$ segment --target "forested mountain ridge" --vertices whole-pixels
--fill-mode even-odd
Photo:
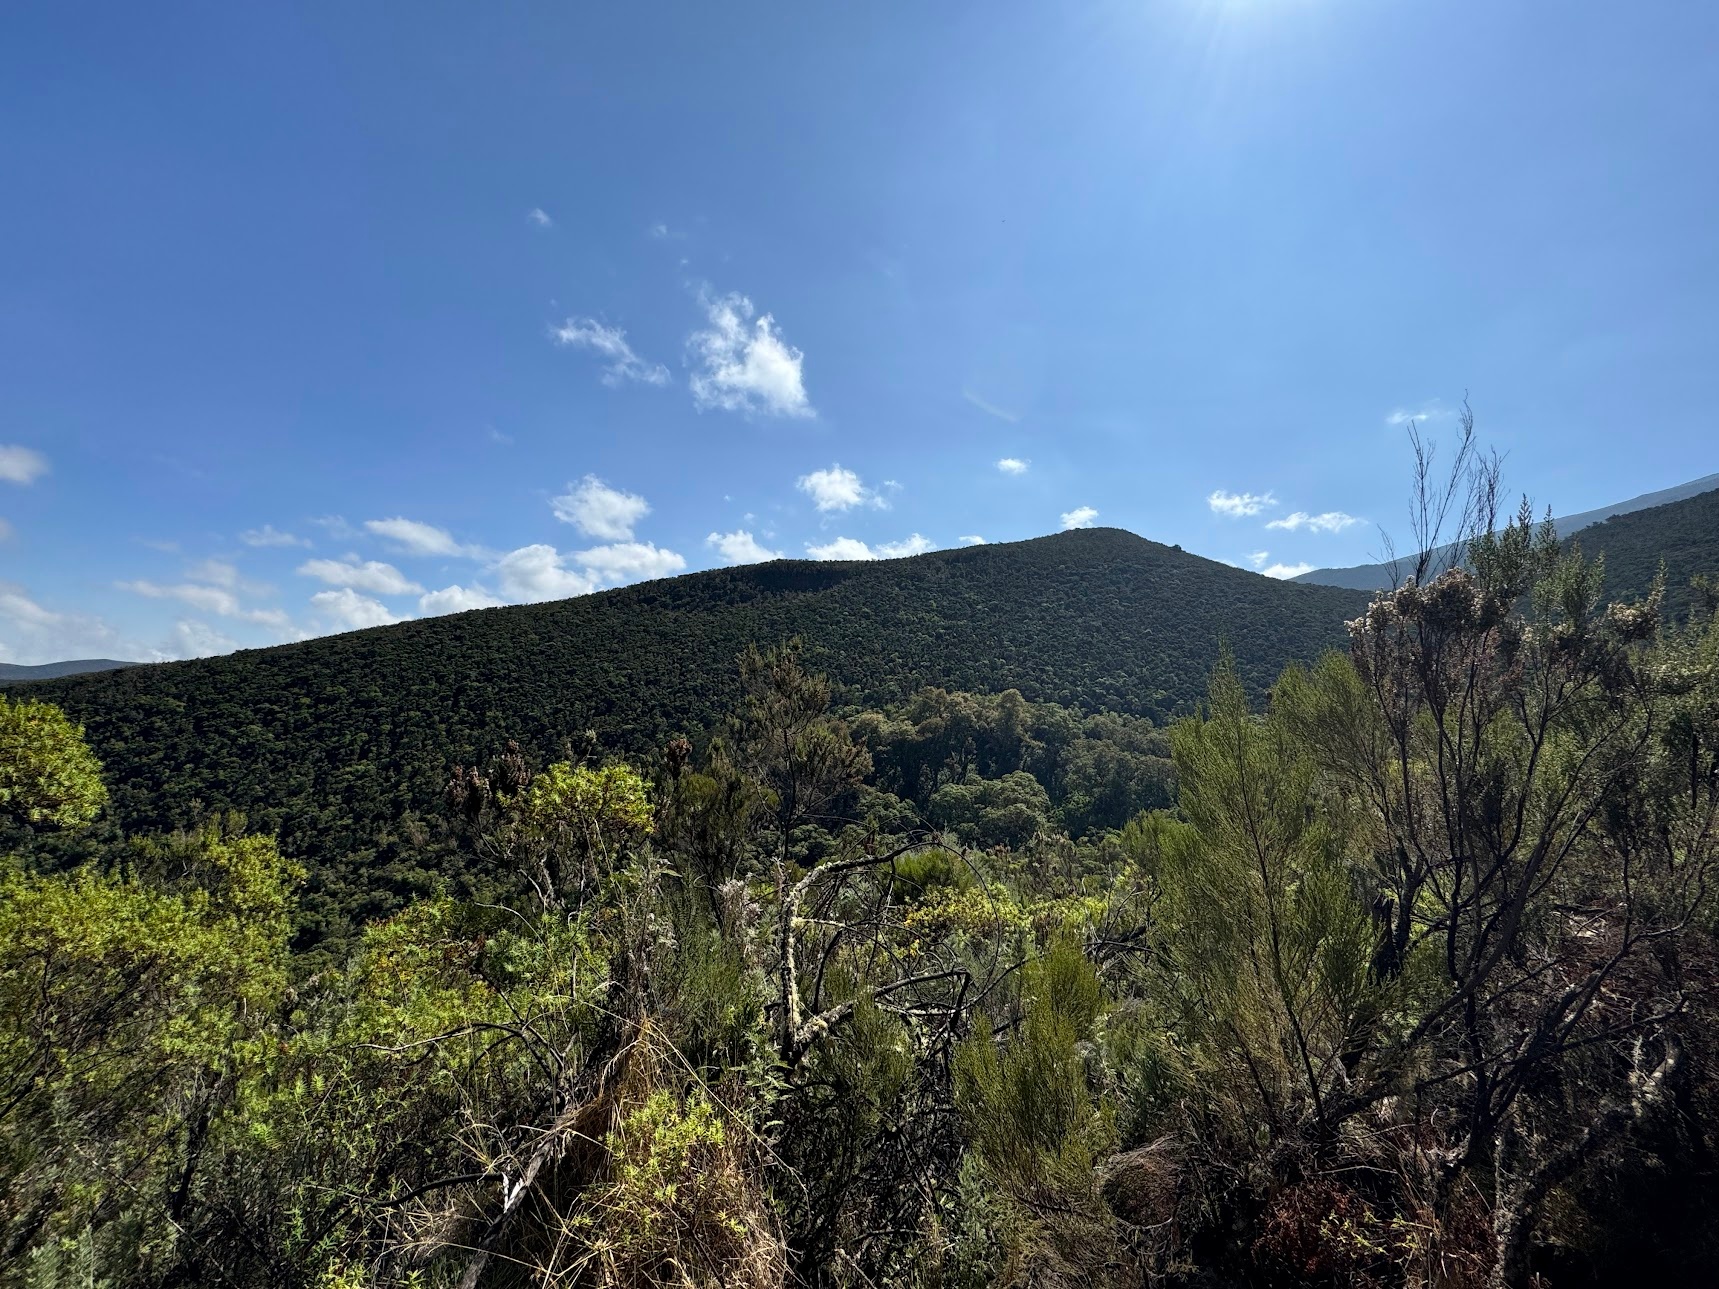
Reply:
[[[1676,622],[1686,619],[1692,607],[1692,577],[1719,573],[1719,488],[1675,503],[1618,515],[1580,530],[1566,539],[1566,546],[1575,545],[1589,558],[1604,557],[1605,583],[1611,595],[1638,594],[1650,585],[1663,564],[1666,577],[1663,605],[1666,615]]]
[[[361,871],[412,818],[436,811],[449,764],[489,757],[510,737],[543,759],[589,728],[606,749],[646,754],[676,733],[697,735],[729,709],[739,688],[735,660],[748,643],[803,637],[810,662],[829,673],[855,705],[897,702],[925,686],[993,693],[1016,687],[1029,699],[1165,719],[1195,703],[1222,648],[1229,647],[1244,681],[1257,692],[1291,659],[1310,659],[1345,640],[1345,625],[1366,603],[1360,593],[1278,582],[1114,529],[1091,529],[1017,543],[965,548],[876,563],[783,561],[696,573],[559,602],[483,610],[225,656],[45,682],[27,689],[83,723],[113,787],[111,815],[127,831],[177,827],[208,809],[240,808],[296,857]]]
[[[1668,578],[1667,610],[1677,617],[1687,608],[1687,587],[1690,577],[1719,567],[1719,473],[1669,489],[1592,511],[1552,519],[1558,535],[1567,542],[1578,541],[1590,557],[1613,542],[1624,562],[1608,561],[1607,592],[1614,595],[1638,594],[1650,584],[1661,555],[1666,559]],[[1372,591],[1394,587],[1393,564],[1374,563],[1350,567],[1315,569],[1292,580],[1302,583]],[[1412,564],[1412,554],[1399,560],[1403,572]],[[1454,546],[1440,548],[1440,556],[1448,557]]]

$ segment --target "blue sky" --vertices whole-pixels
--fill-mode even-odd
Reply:
[[[544,598],[772,553],[879,556],[1101,523],[1271,571],[1363,561],[1404,528],[1405,414],[1437,438],[1466,391],[1513,487],[1569,513],[1719,470],[1714,408],[1719,7],[1697,4],[1248,0],[970,4],[11,4],[0,25],[0,660],[187,656],[483,603]]]

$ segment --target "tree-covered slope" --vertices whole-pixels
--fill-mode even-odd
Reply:
[[[1719,490],[1712,490],[1676,503],[1619,515],[1576,532],[1570,539],[1589,558],[1604,555],[1606,595],[1612,599],[1640,595],[1649,588],[1663,565],[1666,576],[1664,608],[1671,620],[1684,621],[1691,608],[1691,580],[1694,576],[1719,574]]]
[[[242,808],[299,857],[361,864],[410,815],[433,811],[450,762],[488,756],[510,736],[545,757],[567,737],[592,728],[608,747],[643,753],[676,732],[698,733],[733,705],[737,655],[747,643],[803,636],[812,662],[846,687],[853,702],[888,702],[928,685],[992,692],[1018,687],[1028,698],[1164,718],[1195,701],[1225,643],[1250,686],[1268,685],[1284,662],[1338,644],[1364,598],[1352,592],[1279,583],[1116,530],[1098,529],[878,563],[784,562],[697,573],[560,602],[477,611],[219,657],[43,682],[28,688],[82,721],[107,771],[118,821],[129,830],[171,827],[208,808]]]

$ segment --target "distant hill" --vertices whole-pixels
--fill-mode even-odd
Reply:
[[[1245,681],[1262,689],[1290,659],[1308,659],[1346,639],[1344,625],[1367,601],[1359,592],[1274,581],[1112,528],[866,563],[787,561],[696,573],[553,603],[482,610],[217,657],[41,682],[30,688],[81,720],[106,769],[117,819],[128,831],[173,827],[210,808],[244,808],[257,826],[279,830],[286,850],[348,885],[340,905],[363,916],[363,891],[421,881],[388,865],[422,862],[396,840],[436,813],[449,763],[490,756],[511,736],[546,758],[570,735],[593,728],[607,747],[645,754],[674,732],[698,733],[730,711],[737,691],[736,658],[746,644],[803,636],[815,665],[843,683],[852,702],[888,702],[928,685],[992,692],[1015,687],[1032,699],[1167,718],[1197,702],[1223,644],[1232,648]]]
[[[1555,517],[1553,521],[1559,535],[1566,538],[1614,517],[1668,506],[1719,489],[1719,474],[1711,474],[1675,487],[1643,495],[1605,507],[1562,517]],[[1373,563],[1353,567],[1316,569],[1292,579],[1299,582],[1371,591],[1390,588],[1395,585],[1393,566],[1388,563]],[[1440,559],[1446,562],[1455,545],[1439,548]],[[1399,562],[1405,571],[1413,561],[1413,553]],[[1719,535],[1715,536],[1715,547],[1719,550]],[[1698,567],[1691,571],[1704,571]]]
[[[1587,557],[1605,556],[1605,590],[1609,598],[1624,598],[1645,593],[1663,564],[1666,575],[1664,610],[1673,620],[1682,621],[1691,610],[1691,580],[1696,574],[1719,575],[1719,490],[1712,490],[1669,504],[1623,514],[1582,528],[1568,537]]]
[[[32,665],[0,663],[0,684],[11,682],[51,679],[75,675],[107,671],[139,665],[131,662],[107,659],[84,659]]]

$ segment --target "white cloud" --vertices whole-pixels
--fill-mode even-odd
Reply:
[[[860,540],[846,537],[838,537],[828,543],[817,545],[809,543],[805,547],[811,559],[822,561],[863,560],[872,560],[878,558],[868,545]]]
[[[312,542],[288,532],[277,530],[272,525],[266,524],[260,528],[248,530],[240,534],[240,540],[251,547],[309,547]]]
[[[1019,422],[1020,418],[1019,414],[994,404],[988,401],[970,390],[963,389],[962,394],[963,398],[972,405],[992,416],[1011,424]]]
[[[1213,491],[1208,498],[1208,505],[1214,513],[1232,518],[1251,517],[1278,503],[1270,491],[1262,494],[1232,493],[1219,489]]]
[[[134,583],[116,583],[121,591],[131,591],[132,595],[142,595],[154,600],[175,600],[209,614],[219,614],[223,617],[239,617],[242,611],[238,596],[217,586],[199,586],[193,583],[183,583],[167,586],[149,581],[134,581]]]
[[[571,557],[602,581],[617,584],[666,576],[684,569],[686,560],[679,554],[647,542],[622,542],[574,552]]]
[[[550,215],[541,208],[533,208],[527,214],[527,219],[536,226],[542,228],[548,228],[553,226],[554,222]]]
[[[569,485],[570,492],[553,499],[552,506],[557,519],[574,525],[589,536],[611,541],[629,540],[633,535],[633,529],[651,510],[644,497],[611,488],[589,473],[579,485]]]
[[[733,565],[756,563],[782,558],[782,552],[767,548],[754,538],[752,533],[743,528],[730,533],[710,533],[706,540],[706,544],[716,549],[727,563]]]
[[[456,584],[424,594],[419,601],[420,615],[429,617],[503,605],[504,601],[492,595],[482,587],[474,585],[469,587]]]
[[[1280,519],[1269,521],[1266,528],[1295,531],[1305,528],[1313,532],[1339,532],[1362,521],[1355,517],[1338,511],[1326,512],[1316,515],[1298,511]]]
[[[964,535],[957,539],[965,545],[983,545],[988,543],[983,536],[977,535]]]
[[[0,586],[0,615],[10,622],[27,627],[45,627],[55,625],[64,616],[42,608],[19,591]]]
[[[358,562],[357,557],[349,555],[340,560],[324,559],[308,560],[297,569],[299,574],[316,578],[336,587],[347,587],[382,595],[420,594],[425,588],[405,577],[395,566],[379,561]]]
[[[421,522],[400,517],[364,521],[364,529],[394,544],[397,549],[409,554],[427,556],[462,556],[475,553],[456,541],[446,530]]]
[[[513,602],[538,602],[587,594],[603,587],[669,575],[685,568],[685,559],[678,553],[647,542],[620,542],[563,554],[545,543],[522,547],[498,558],[490,569],[497,577],[502,594]]]
[[[1260,550],[1251,553],[1248,557],[1249,564],[1255,569],[1263,569],[1269,560],[1269,551],[1265,550]]]
[[[810,496],[817,510],[824,513],[845,511],[861,505],[869,505],[882,509],[889,508],[887,500],[865,487],[858,474],[837,464],[825,469],[814,471],[797,479],[796,488]]]
[[[616,386],[632,380],[658,386],[668,383],[669,372],[663,365],[646,361],[638,356],[627,341],[623,329],[606,326],[591,318],[569,318],[561,326],[550,328],[551,339],[558,345],[592,350],[609,361],[600,378],[605,385]]]
[[[784,341],[770,314],[757,315],[750,300],[736,293],[717,298],[702,298],[710,326],[689,336],[688,345],[701,364],[691,377],[690,385],[696,407],[793,417],[815,416],[803,385],[803,353]]]
[[[513,601],[538,602],[582,595],[597,589],[596,579],[584,570],[565,568],[562,555],[549,545],[537,544],[517,549],[501,557],[494,566],[503,594]]]
[[[340,515],[313,517],[309,522],[324,529],[335,540],[346,540],[359,536],[359,530],[355,528]]]
[[[924,553],[934,549],[934,544],[920,534],[914,533],[902,541],[880,544],[875,548],[860,540],[841,536],[828,543],[820,545],[808,543],[806,549],[811,558],[822,561],[849,561],[890,559]]]
[[[277,628],[285,628],[288,624],[287,614],[277,609],[246,609],[234,591],[225,587],[186,582],[166,585],[147,580],[116,583],[117,588],[148,598],[174,600],[200,611]]]
[[[230,562],[210,557],[187,569],[186,576],[193,581],[207,583],[233,591],[240,586],[240,577],[236,566]]]
[[[1062,530],[1068,530],[1091,527],[1099,512],[1091,506],[1081,506],[1070,511],[1062,513],[1060,517]]]
[[[0,660],[27,665],[84,657],[138,657],[144,652],[122,642],[116,632],[99,618],[51,611],[36,603],[20,588],[0,583]]]
[[[0,445],[0,480],[21,485],[29,485],[50,469],[47,458],[40,453],[21,445]]]
[[[120,588],[150,598],[176,600],[199,610],[229,617],[237,617],[242,611],[240,601],[233,593],[223,588],[190,583],[165,585],[145,580],[118,583]]]
[[[394,624],[406,619],[395,614],[379,601],[361,595],[349,587],[341,589],[317,592],[310,597],[311,605],[329,617],[341,629],[357,629]]]
[[[1291,564],[1276,563],[1259,570],[1267,577],[1283,580],[1293,578],[1312,570],[1313,565],[1306,563]]]
[[[997,469],[1001,472],[1008,475],[1017,476],[1025,474],[1031,465],[1029,460],[1010,457],[1004,457],[995,463]]]
[[[1450,418],[1453,414],[1451,409],[1443,405],[1441,400],[1434,399],[1422,404],[1418,409],[1397,408],[1385,417],[1385,423],[1395,428],[1414,422],[1438,421]]]
[[[879,558],[890,559],[925,553],[935,549],[934,544],[921,534],[916,532],[898,542],[881,544],[875,548]]]
[[[241,647],[240,642],[219,632],[205,623],[197,620],[179,620],[175,624],[172,634],[160,652],[174,658],[196,658],[229,653]]]

